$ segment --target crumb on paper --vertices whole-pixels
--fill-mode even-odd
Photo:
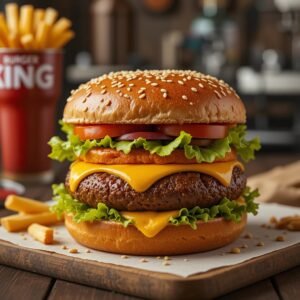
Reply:
[[[166,261],[170,260],[172,259],[168,256],[165,256],[163,259]]]
[[[276,225],[278,222],[277,218],[274,216],[272,216],[269,221],[269,223]]]
[[[21,236],[25,236],[25,234],[26,233],[22,232],[18,234]]]
[[[126,255],[122,255],[121,258],[123,259],[127,259],[130,258]]]
[[[261,224],[260,227],[265,228],[268,226],[265,224]]]
[[[240,248],[236,247],[232,248],[230,251],[230,253],[235,254],[239,254],[241,252]]]
[[[64,245],[60,247],[62,248],[61,249],[65,250],[69,248],[65,245]]]
[[[148,262],[148,260],[144,258],[143,258],[139,260],[140,262],[144,263]]]
[[[247,233],[244,234],[246,235],[242,236],[246,239],[252,239],[253,238],[253,234],[249,232]]]
[[[91,250],[90,249],[86,249],[85,252],[86,253],[91,253]]]
[[[240,247],[244,249],[248,248],[248,245],[244,243],[244,244]]]
[[[76,248],[71,248],[71,250],[70,248],[68,252],[72,254],[77,254],[78,253],[78,249]]]
[[[189,261],[187,258],[182,259],[186,262]]]
[[[285,239],[284,236],[280,235],[276,237],[275,241],[281,242],[286,240]]]
[[[264,242],[260,241],[256,244],[256,246],[260,247],[264,246]]]
[[[26,238],[24,235],[23,240],[27,240],[27,236]]]
[[[157,256],[156,259],[160,260],[162,258],[159,256]]]
[[[164,261],[161,263],[165,266],[169,266],[170,264],[170,262],[168,261]]]

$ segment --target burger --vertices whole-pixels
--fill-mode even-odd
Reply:
[[[260,148],[258,139],[246,140],[245,107],[236,92],[222,80],[193,71],[167,70],[138,70],[111,73],[92,80],[73,91],[67,100],[61,124],[67,138],[53,137],[49,143],[52,148],[51,158],[61,161],[68,160],[72,162],[64,184],[53,185],[55,204],[52,210],[65,217],[66,227],[75,240],[87,247],[108,252],[138,255],[169,255],[193,253],[219,248],[237,239],[245,227],[248,213],[257,214],[258,205],[253,201],[259,192],[247,189],[243,163],[254,158],[254,152]]]

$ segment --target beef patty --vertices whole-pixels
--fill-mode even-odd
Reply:
[[[236,199],[241,195],[246,183],[246,178],[244,172],[238,167],[234,167],[230,185],[226,187],[213,177],[202,173],[192,172],[185,172],[173,174],[163,178],[152,185],[149,189],[144,192],[137,192],[125,181],[118,177],[107,173],[95,173],[82,180],[75,192],[70,192],[69,181],[69,173],[66,179],[66,186],[70,194],[75,198],[82,202],[87,204],[92,207],[96,207],[98,203],[103,202],[109,207],[119,210],[130,211],[162,211],[175,210],[183,208],[192,208],[196,206],[205,207],[210,207],[218,203],[225,197],[232,199]]]

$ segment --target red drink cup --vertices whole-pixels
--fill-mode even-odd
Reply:
[[[51,162],[48,156],[50,149],[47,143],[54,133],[55,123],[55,108],[61,92],[62,68],[62,51],[50,50],[33,52],[18,50],[2,49],[0,52],[0,134],[3,176],[23,181],[41,181],[46,182],[51,180],[53,176],[51,168]]]

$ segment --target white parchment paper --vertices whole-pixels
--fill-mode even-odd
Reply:
[[[270,217],[275,216],[278,218],[289,215],[300,214],[300,208],[293,207],[274,204],[261,204],[258,216],[249,216],[247,227],[245,231],[253,234],[253,239],[246,239],[242,236],[235,242],[223,248],[204,253],[190,255],[176,256],[172,256],[168,261],[169,265],[163,265],[164,258],[151,257],[129,256],[125,258],[121,255],[102,252],[93,250],[89,253],[86,252],[87,248],[76,243],[71,237],[63,225],[55,226],[55,245],[46,246],[34,240],[26,233],[8,233],[4,228],[0,227],[0,239],[4,240],[23,247],[53,252],[86,260],[92,260],[104,263],[108,263],[136,268],[151,271],[169,273],[184,277],[203,272],[219,267],[237,264],[250,259],[256,257],[296,244],[300,242],[300,232],[292,232],[280,230],[264,228],[260,226],[269,222]],[[241,253],[237,254],[229,253],[233,247],[240,247],[247,244],[247,248],[241,248]],[[62,249],[63,244],[69,248],[77,248],[79,253],[73,254],[69,253],[67,249]],[[278,235],[284,236],[285,240],[281,242],[274,241]],[[258,246],[259,242],[263,242],[264,246]]]

